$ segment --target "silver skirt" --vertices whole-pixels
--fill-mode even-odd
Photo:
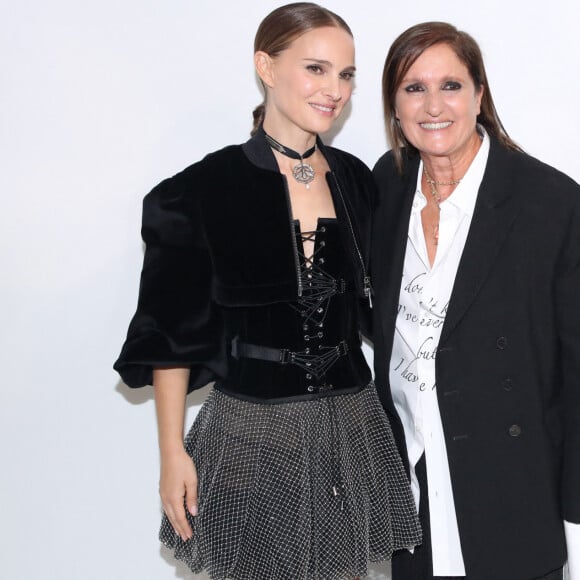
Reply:
[[[193,459],[198,470],[199,516],[189,518],[194,537],[184,543],[164,516],[159,539],[196,573],[206,570],[213,580],[342,580],[366,576],[368,563],[390,559],[394,550],[411,547],[421,542],[421,534],[408,481],[395,445],[388,420],[377,396],[374,385],[370,384],[360,392],[304,401],[270,405],[242,401],[214,389],[200,411],[185,441],[186,449]]]

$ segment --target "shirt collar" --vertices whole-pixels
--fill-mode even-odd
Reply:
[[[472,216],[474,211],[477,195],[482,181],[486,166],[489,153],[490,141],[488,134],[482,126],[478,124],[477,129],[482,138],[482,143],[476,155],[463,178],[451,195],[445,201],[441,202],[441,206],[448,204],[453,205],[465,214]],[[421,178],[423,171],[423,161],[419,163],[415,199],[413,206],[416,210],[422,209],[426,203],[426,197],[421,190]]]

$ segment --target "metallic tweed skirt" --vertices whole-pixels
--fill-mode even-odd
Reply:
[[[374,385],[370,384],[360,392],[304,401],[270,405],[242,401],[214,389],[200,411],[185,441],[186,448],[196,464],[199,480],[199,516],[189,518],[194,537],[183,543],[164,516],[159,539],[196,573],[205,570],[213,580],[343,580],[366,576],[368,563],[390,559],[394,550],[410,547],[421,543],[421,534],[409,485],[395,445],[389,423],[377,397]]]

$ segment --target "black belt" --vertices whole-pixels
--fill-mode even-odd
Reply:
[[[288,349],[280,349],[247,343],[239,341],[239,337],[235,337],[232,341],[231,355],[235,358],[250,358],[275,362],[282,364],[296,364],[298,360],[306,356],[312,356],[310,349],[302,351],[292,351]],[[349,341],[343,340],[336,345],[331,347],[321,347],[322,350],[321,355],[334,351],[336,357],[341,357],[346,355],[350,349],[356,349],[360,348],[361,343],[359,339]]]

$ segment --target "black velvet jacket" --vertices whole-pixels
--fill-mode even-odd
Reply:
[[[280,172],[271,149],[260,131],[245,144],[227,147],[211,154],[155,187],[144,199],[142,235],[146,245],[137,310],[131,322],[123,349],[114,367],[130,387],[140,387],[152,383],[152,369],[156,366],[189,366],[191,370],[189,391],[227,376],[232,337],[225,335],[224,309],[262,306],[298,300],[303,291],[297,246],[286,179]],[[344,152],[324,145],[319,140],[318,145],[332,170],[326,176],[331,191],[341,237],[358,302],[370,297],[371,290],[367,267],[370,242],[370,220],[375,188],[370,171],[360,160]],[[371,379],[367,366],[359,360],[356,373],[361,382]],[[287,342],[284,328],[278,328],[275,342],[282,348]]]

